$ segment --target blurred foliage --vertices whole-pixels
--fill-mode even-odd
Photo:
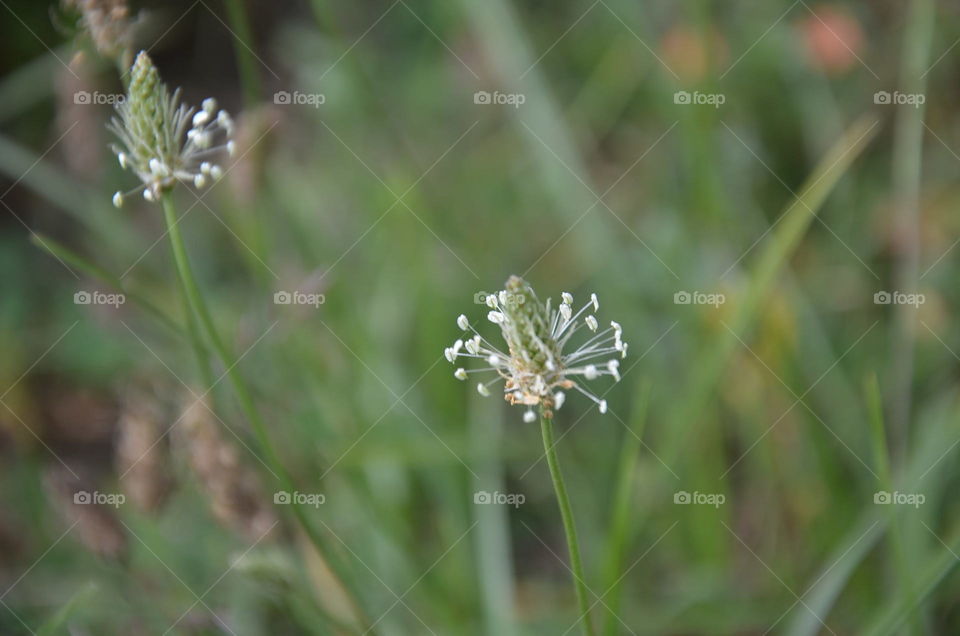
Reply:
[[[545,296],[599,294],[602,316],[618,319],[631,346],[622,382],[610,388],[606,416],[574,394],[557,416],[559,451],[575,509],[595,621],[607,634],[957,633],[956,510],[957,375],[960,338],[950,326],[956,292],[960,123],[956,112],[960,10],[925,0],[865,3],[547,2],[200,2],[133,4],[136,48],[148,48],[166,81],[195,105],[212,94],[237,118],[239,151],[224,180],[207,192],[176,191],[181,230],[208,301],[298,491],[326,496],[310,514],[357,578],[378,633],[565,634],[577,630],[563,535],[536,426],[522,424],[520,412],[455,380],[441,352],[457,337],[456,315],[484,316],[475,294],[496,291],[510,273],[523,275]],[[76,100],[80,91],[108,97],[123,91],[121,77],[76,28],[76,10],[20,1],[0,8],[0,200],[2,204],[0,412],[0,633],[328,634],[353,632],[323,563],[289,519],[260,539],[221,521],[178,433],[188,390],[210,393],[228,455],[256,473],[265,506],[278,488],[227,381],[203,387],[182,327],[184,314],[159,206],[137,200],[114,210],[109,197],[134,185],[107,148],[110,104]],[[156,509],[77,505],[74,492],[126,493],[117,442],[132,400],[145,401],[158,420],[161,477],[176,485]],[[74,294],[118,288],[128,296],[121,306],[76,304]],[[294,290],[325,295],[319,307],[275,304],[274,293]],[[477,491],[524,494],[518,508],[473,504]],[[874,504],[875,493],[892,490],[925,497],[922,506]],[[878,91],[923,94],[923,107],[875,103]],[[674,504],[679,492],[724,495],[719,507]],[[875,293],[924,294],[918,306],[875,303]],[[680,292],[725,295],[719,306],[675,303]],[[523,96],[523,105],[476,103],[477,91]],[[722,105],[684,104],[679,92],[723,97]],[[323,104],[296,103],[321,94]]]

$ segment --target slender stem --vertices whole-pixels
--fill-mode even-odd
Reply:
[[[892,180],[895,209],[894,221],[900,247],[894,269],[894,289],[906,293],[916,293],[920,278],[920,196],[925,107],[923,102],[914,106],[898,105],[894,135]],[[914,378],[914,336],[916,332],[917,310],[902,303],[896,307],[891,350],[892,354],[891,441],[896,458],[902,461],[906,455],[910,432],[909,428]],[[929,56],[935,23],[935,3],[931,0],[913,0],[908,8],[902,49],[899,87],[902,92],[913,95],[925,95]]]
[[[876,374],[872,373],[866,380],[865,387],[874,460],[878,475],[879,488],[889,493],[894,491],[894,485],[884,422],[883,407],[879,384]],[[904,537],[902,519],[896,515],[891,515],[888,538],[893,561],[894,574],[893,579],[899,589],[904,589],[914,601],[909,612],[912,633],[924,633],[922,616],[918,608],[921,598],[917,592],[915,579]]]
[[[247,387],[236,368],[236,362],[229,353],[213,321],[192,271],[180,231],[171,193],[164,193],[161,197],[167,229],[182,290],[191,313],[187,323],[192,323],[198,319],[212,345],[214,351],[226,369],[226,374],[245,414],[250,422],[259,446],[272,472],[284,489],[291,492],[295,491],[293,481],[287,472],[266,432],[266,428]],[[346,575],[346,569],[321,535],[309,520],[301,504],[294,501],[292,506],[293,514],[305,533],[329,565],[335,577],[347,592],[363,624],[371,624],[358,601],[357,589]]]
[[[649,401],[650,383],[647,378],[643,378],[640,383],[638,404],[634,408],[629,427],[624,435],[619,462],[610,525],[603,589],[608,590],[603,594],[608,600],[602,632],[608,636],[614,636],[617,630],[616,619],[621,604],[622,566],[622,559],[630,528],[628,526],[632,517],[635,524],[637,516],[631,514],[631,501],[635,479],[634,474],[640,449]]]
[[[541,414],[540,421],[545,452],[565,532],[576,594],[583,624],[583,631],[588,636],[594,636],[594,630],[590,619],[587,592],[581,560],[575,523],[555,447],[553,429],[552,418],[545,417]]]
[[[253,49],[253,42],[250,22],[245,5],[242,0],[226,0],[225,4],[229,21],[233,32],[235,53],[245,100],[248,106],[255,104],[260,97],[260,79],[258,74],[257,63]]]

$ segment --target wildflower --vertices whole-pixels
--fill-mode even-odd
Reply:
[[[590,301],[575,313],[572,308],[573,298],[570,293],[562,293],[560,305],[551,309],[551,298],[542,304],[531,287],[521,277],[511,276],[498,294],[487,296],[488,320],[499,326],[507,346],[507,354],[496,348],[473,328],[464,314],[458,317],[457,326],[474,334],[467,339],[459,339],[443,353],[452,364],[460,357],[480,358],[490,366],[471,370],[456,368],[455,377],[464,381],[472,373],[494,371],[498,377],[477,386],[478,393],[485,396],[490,394],[489,386],[504,379],[504,397],[509,403],[528,406],[523,419],[529,423],[537,419],[532,407],[539,405],[544,416],[550,419],[553,409],[559,409],[565,399],[565,391],[575,389],[595,402],[603,414],[607,411],[607,403],[584,388],[576,378],[591,380],[603,375],[609,375],[619,382],[619,360],[626,356],[627,344],[622,341],[622,327],[613,321],[608,328],[599,331],[599,323],[594,313],[600,308],[596,294],[591,294]],[[569,354],[564,351],[572,336],[583,328],[594,334]]]
[[[127,98],[116,106],[118,117],[114,117],[109,126],[123,144],[112,147],[122,168],[130,168],[140,178],[142,185],[131,192],[143,191],[143,197],[149,201],[157,201],[162,193],[180,181],[190,182],[198,189],[223,176],[221,167],[209,161],[210,157],[224,149],[232,156],[234,152],[234,142],[230,140],[234,127],[232,119],[226,111],[217,109],[216,101],[211,98],[205,99],[200,110],[181,104],[179,89],[171,95],[161,80],[156,68],[146,53],[141,51],[132,68]],[[114,205],[121,206],[126,195],[118,191],[113,198]],[[214,140],[222,136],[222,145],[214,145]]]

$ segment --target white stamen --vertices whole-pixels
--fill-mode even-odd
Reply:
[[[465,342],[465,347],[467,352],[473,355],[477,355],[479,352],[479,339],[471,339]]]
[[[585,320],[586,325],[591,331],[596,332],[598,327],[598,322],[595,316],[591,315],[588,315]]]
[[[455,372],[454,374],[455,378],[459,379],[460,380],[466,380],[467,378],[467,374],[464,368],[458,368]]]
[[[467,318],[463,313],[457,319],[457,324],[460,329],[465,330],[469,329],[469,322]]]
[[[114,195],[112,201],[116,208],[121,208],[123,204],[123,194],[118,191]]]
[[[526,423],[531,423],[537,420],[537,416],[533,410],[526,410],[523,416],[523,421]]]
[[[621,378],[618,368],[620,363],[615,359],[611,359],[607,364],[607,368],[610,373],[614,377],[617,382],[619,382]]]
[[[478,383],[477,388],[479,394],[485,397],[489,397],[490,393],[489,389],[482,383]]]
[[[557,391],[559,392],[554,393],[554,405],[555,409],[559,410],[565,402],[565,393]]]
[[[488,312],[487,319],[495,324],[501,324],[504,322],[505,318],[504,314],[496,311]]]

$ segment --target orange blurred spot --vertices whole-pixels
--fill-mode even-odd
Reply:
[[[810,63],[826,73],[839,73],[847,70],[857,62],[857,57],[863,49],[864,35],[859,20],[844,9],[823,5],[819,5],[813,8],[813,14],[806,18],[799,26]]]
[[[711,31],[707,37],[689,26],[680,24],[673,27],[661,39],[661,54],[667,66],[677,74],[684,82],[695,83],[702,79],[709,70],[717,68],[725,64],[728,58],[728,48],[724,39],[717,31]]]

